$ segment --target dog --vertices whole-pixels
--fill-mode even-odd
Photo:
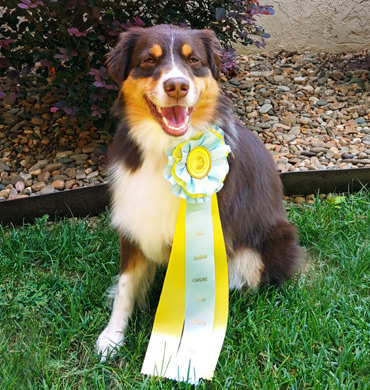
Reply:
[[[103,361],[123,344],[125,329],[136,302],[142,304],[154,278],[156,265],[168,263],[181,198],[171,194],[170,183],[163,177],[163,169],[168,161],[165,150],[209,130],[213,126],[218,126],[225,132],[225,141],[232,149],[228,158],[229,170],[222,189],[217,194],[228,262],[229,289],[257,288],[267,283],[281,284],[302,269],[303,253],[298,241],[296,229],[288,222],[282,200],[283,194],[282,185],[272,158],[260,140],[233,116],[230,100],[222,94],[219,86],[221,53],[221,46],[212,30],[194,30],[168,25],[159,25],[147,28],[132,28],[120,35],[119,42],[107,56],[107,67],[111,76],[119,86],[119,94],[113,110],[119,119],[119,124],[108,153],[109,169],[111,175],[112,223],[119,233],[121,251],[119,280],[109,323],[97,340],[97,349]]]

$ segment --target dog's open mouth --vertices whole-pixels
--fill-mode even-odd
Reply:
[[[148,105],[152,114],[158,121],[161,125],[163,130],[168,134],[174,136],[180,136],[186,133],[191,115],[195,107],[191,107],[176,105],[168,107],[159,107],[154,104],[151,100],[147,98]]]

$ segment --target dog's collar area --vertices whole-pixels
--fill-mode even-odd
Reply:
[[[146,98],[148,105],[153,116],[160,123],[163,130],[168,134],[172,136],[180,136],[186,133],[191,115],[195,107],[190,107],[185,106],[177,105],[166,107],[159,107],[154,104],[149,98]]]

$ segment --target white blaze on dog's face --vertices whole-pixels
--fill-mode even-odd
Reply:
[[[123,101],[124,113],[130,124],[130,134],[143,149],[156,149],[165,147],[177,137],[187,139],[199,132],[208,128],[214,119],[219,90],[217,80],[219,76],[219,45],[213,32],[208,30],[190,30],[164,25],[144,29],[133,29],[121,35],[120,41],[116,47],[110,54],[107,62],[110,73],[120,85],[120,97]],[[176,139],[176,143],[182,140]]]

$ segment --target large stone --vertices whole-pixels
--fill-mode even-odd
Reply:
[[[38,181],[42,182],[43,180],[44,182],[48,181],[51,175],[49,171],[42,171],[37,177]]]
[[[59,190],[63,190],[65,186],[65,182],[62,180],[56,180],[54,181],[53,181],[51,185],[56,189]]]
[[[0,172],[3,171],[9,172],[12,169],[9,166],[0,160]]]
[[[267,103],[263,105],[259,108],[259,112],[262,114],[265,114],[269,112],[273,107],[273,105],[268,103]]]
[[[51,185],[47,185],[49,186],[45,186],[39,193],[41,195],[46,195],[51,194],[57,191],[56,190],[52,185]]]
[[[46,187],[46,183],[44,182],[37,182],[31,186],[33,192],[38,192],[42,190],[42,189]]]
[[[19,181],[15,183],[15,189],[20,193],[25,189],[25,185],[23,181]]]
[[[41,126],[45,123],[44,122],[41,118],[37,117],[33,117],[31,120],[31,121],[34,125]]]

